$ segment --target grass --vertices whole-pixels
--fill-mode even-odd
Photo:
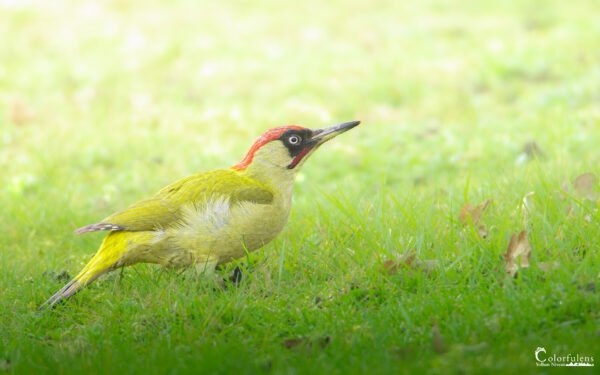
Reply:
[[[264,0],[251,2],[131,1],[0,2],[0,227],[0,372],[17,373],[305,373],[462,373],[485,372],[519,373],[537,371],[533,350],[544,346],[549,355],[581,354],[600,358],[598,273],[600,263],[598,202],[561,190],[562,184],[585,172],[599,173],[600,28],[594,1],[524,1],[316,2],[289,3]],[[54,311],[37,312],[38,306],[83,266],[100,244],[102,234],[74,237],[73,229],[94,222],[188,174],[235,164],[256,136],[269,127],[287,123],[319,127],[356,118],[364,124],[319,150],[306,164],[297,182],[291,220],[277,240],[237,263],[246,270],[240,286],[219,290],[211,284],[151,266],[138,266],[107,276]],[[513,279],[505,274],[503,256],[512,233],[527,229],[532,249],[531,267]],[[486,239],[457,219],[463,205],[494,200],[481,219],[489,231]],[[433,268],[407,266],[389,274],[383,264],[410,251]],[[534,141],[544,155],[530,158],[523,146]],[[530,212],[524,221],[520,201],[531,191]],[[219,272],[226,278],[236,264],[232,264]],[[553,261],[559,264],[548,272],[542,268]]]

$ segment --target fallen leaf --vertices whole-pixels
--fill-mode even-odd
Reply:
[[[574,191],[576,196],[583,199],[596,200],[597,196],[595,189],[598,182],[598,179],[595,174],[591,173],[585,173],[575,178],[573,182]]]
[[[523,224],[526,225],[529,223],[529,219],[530,215],[533,210],[533,204],[531,200],[531,198],[536,194],[533,191],[526,194],[525,195],[522,199],[521,204],[521,211],[523,219]]]
[[[286,348],[290,349],[299,346],[308,342],[308,339],[305,337],[300,337],[298,338],[291,338],[283,340],[283,344]]]
[[[532,207],[532,203],[530,198],[536,194],[533,191],[528,193],[523,197],[522,202],[522,207],[527,210],[530,211]]]
[[[416,269],[420,269],[426,272],[426,273],[430,273],[439,266],[439,262],[436,260],[422,260],[418,259],[416,254],[414,250],[410,250],[400,256],[398,260],[386,260],[383,265],[383,269],[387,274],[392,275],[397,273],[401,269],[412,270]]]
[[[15,101],[12,105],[10,116],[11,122],[15,125],[21,126],[29,123],[33,121],[35,116],[33,110],[25,105],[22,101]]]
[[[557,261],[553,261],[549,262],[536,262],[538,267],[543,271],[546,272],[548,272],[559,269],[560,267],[560,263]]]
[[[401,256],[399,260],[394,260],[390,259],[385,261],[383,265],[383,269],[390,275],[397,273],[400,267],[404,267],[406,266],[410,267],[416,258],[416,254],[413,250],[409,250]]]
[[[331,336],[325,336],[312,340],[311,340],[306,337],[291,338],[283,340],[283,344],[286,348],[290,349],[301,346],[305,346],[312,347],[316,344],[319,348],[323,349],[328,346],[331,342]]]
[[[527,158],[531,160],[544,157],[544,153],[541,149],[539,145],[535,141],[532,141],[528,142],[523,146],[522,153],[526,155]]]
[[[537,159],[541,159],[545,156],[544,153],[538,144],[534,141],[530,141],[525,143],[522,148],[516,160],[516,164],[520,165]]]
[[[444,340],[441,334],[439,324],[435,321],[432,326],[432,346],[435,352],[439,354],[443,354],[443,353],[447,352],[447,348],[445,344]]]
[[[484,212],[492,202],[489,198],[484,201],[475,207],[469,203],[465,204],[461,210],[459,214],[459,221],[464,225],[471,223],[475,226],[479,225],[481,217]]]
[[[427,128],[420,132],[415,135],[415,138],[419,140],[423,140],[429,138],[430,138],[436,135],[440,132],[440,128],[436,126],[431,126]]]
[[[506,272],[514,277],[516,275],[519,268],[528,268],[531,254],[531,246],[527,237],[527,231],[524,230],[517,234],[512,235],[506,252],[504,256],[506,263]],[[516,259],[519,258],[520,262],[518,264]]]
[[[487,238],[488,234],[488,230],[486,226],[483,224],[481,224],[478,229],[478,232],[480,236],[484,239]]]
[[[396,261],[389,259],[385,261],[383,265],[383,270],[390,274],[390,275],[396,273],[398,269],[398,265]]]

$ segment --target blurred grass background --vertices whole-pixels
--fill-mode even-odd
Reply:
[[[561,185],[586,171],[598,173],[600,117],[600,26],[596,1],[380,1],[307,1],[297,4],[273,1],[0,1],[0,222],[1,308],[0,371],[107,372],[123,366],[133,372],[145,366],[157,372],[224,371],[293,373],[311,368],[331,372],[497,369],[509,372],[535,368],[534,347],[553,344],[553,350],[598,352],[598,295],[580,288],[598,279],[598,203],[574,202],[582,210],[568,218],[565,210],[573,196],[561,201]],[[145,266],[82,293],[74,307],[40,317],[34,309],[62,283],[54,277],[64,270],[73,275],[97,248],[101,236],[74,237],[71,230],[98,220],[185,175],[235,164],[260,132],[277,125],[296,124],[315,128],[358,118],[364,124],[323,148],[307,163],[298,180],[292,217],[282,237],[256,254],[253,274],[233,294],[220,294],[205,285],[196,290],[173,276]],[[533,190],[535,211],[527,224],[536,261],[560,261],[561,267],[550,276],[540,271],[504,290],[502,255],[511,233],[524,228],[518,207],[524,195]],[[424,274],[383,277],[381,262],[413,248],[422,257],[439,260],[442,270],[432,279]],[[485,241],[456,223],[459,210],[467,202],[477,203],[487,198],[494,199],[487,224],[491,233]],[[314,356],[280,347],[285,336],[332,336],[332,344]],[[441,357],[430,347],[432,319],[438,320],[451,352]],[[313,298],[334,298],[333,306],[315,312]],[[153,356],[135,359],[135,350]],[[473,355],[468,350],[484,343]]]

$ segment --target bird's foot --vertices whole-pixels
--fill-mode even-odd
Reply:
[[[228,278],[229,283],[230,283],[235,286],[239,286],[242,280],[243,276],[243,271],[241,267],[237,266],[235,268],[230,274]]]

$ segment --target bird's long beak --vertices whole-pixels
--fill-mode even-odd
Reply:
[[[311,137],[307,142],[306,145],[287,167],[289,169],[294,169],[304,160],[324,143],[340,134],[341,134],[355,127],[360,124],[360,121],[352,121],[343,123],[326,128],[313,130]]]
[[[352,122],[347,122],[321,129],[313,130],[312,136],[310,142],[315,146],[319,146],[338,135],[343,133],[355,127],[360,124],[360,121],[350,121]]]

